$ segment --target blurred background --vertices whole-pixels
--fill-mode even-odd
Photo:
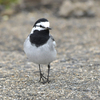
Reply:
[[[37,10],[46,12],[48,10],[56,15],[64,17],[83,17],[83,16],[87,17],[85,16],[90,17],[95,16],[95,14],[98,10],[99,4],[100,6],[100,1],[98,0],[0,0],[0,10],[1,16],[6,15],[9,17],[9,16],[17,13],[23,11],[37,11]]]
[[[28,100],[36,100],[40,98],[40,100],[45,100],[43,99],[50,100],[100,100],[100,0],[0,0],[0,100]],[[43,17],[48,19],[50,23],[52,29],[50,32],[54,37],[57,44],[56,48],[58,53],[57,60],[51,64],[51,73],[50,77],[51,83],[49,84],[41,85],[38,81],[39,77],[38,68],[35,64],[28,62],[23,50],[23,44],[25,40],[30,33],[33,26],[36,20]],[[42,70],[46,72],[46,69]]]
[[[12,50],[17,49],[21,49],[22,51],[22,46],[19,47],[20,43],[19,43],[20,41],[22,45],[26,36],[29,34],[32,27],[35,21],[39,18],[45,17],[46,18],[51,21],[52,28],[53,26],[55,30],[52,30],[56,33],[53,35],[55,35],[60,32],[63,34],[69,30],[66,31],[67,26],[68,22],[67,22],[68,20],[72,22],[73,19],[78,21],[79,22],[80,19],[86,19],[87,21],[86,23],[88,24],[88,19],[97,20],[95,19],[100,17],[100,1],[98,0],[0,0],[0,34],[2,38],[2,39],[7,37],[7,43],[11,43],[10,45],[6,44],[3,40],[0,40],[1,48],[1,50],[4,50],[8,48],[10,49],[13,48]],[[15,39],[14,40],[12,45],[11,39]],[[69,27],[72,27],[74,25],[69,25]],[[23,36],[24,34],[25,36],[25,37]],[[60,20],[61,18],[61,22]],[[77,20],[78,18],[79,20]],[[58,35],[57,36],[58,38]]]

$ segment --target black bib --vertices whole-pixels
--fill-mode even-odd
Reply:
[[[38,47],[44,44],[48,41],[49,37],[49,30],[40,30],[42,31],[35,30],[33,34],[30,35],[30,40],[31,44],[35,44],[36,46],[37,47]]]

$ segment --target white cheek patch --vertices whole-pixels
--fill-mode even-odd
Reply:
[[[43,30],[44,30],[44,28],[38,27],[36,27],[35,30],[40,30],[38,31]]]
[[[49,27],[50,25],[50,23],[48,22],[41,22],[36,24],[37,25],[41,25],[45,27]]]
[[[46,29],[39,26],[41,25],[45,27],[49,27],[50,25],[50,23],[48,22],[39,22],[41,23],[37,23],[35,28],[34,26],[31,31],[31,34],[34,33],[34,30],[38,30],[38,31]]]
[[[44,28],[38,27],[33,27],[31,31],[31,34],[33,34],[35,30],[41,31],[39,30],[44,30]]]

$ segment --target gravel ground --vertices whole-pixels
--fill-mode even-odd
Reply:
[[[9,20],[5,21],[0,20],[0,57],[0,100],[100,100],[100,38],[100,19],[99,17],[87,18],[84,17],[79,19],[74,18],[64,19],[55,17],[52,13],[48,13],[36,12],[32,11],[34,12],[22,12],[13,16]],[[28,61],[23,51],[23,44],[25,39],[30,32],[34,22],[40,17],[44,17],[48,19],[50,21],[51,25],[52,28],[51,33],[54,37],[57,43],[57,51],[58,53],[57,60],[51,63],[50,82],[50,83],[43,84],[38,82],[39,80],[39,74],[38,65],[35,64]],[[46,76],[47,72],[47,67],[43,66],[42,69]]]

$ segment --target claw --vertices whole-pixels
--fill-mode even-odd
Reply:
[[[45,74],[40,73],[40,80],[39,81],[40,83],[42,78],[43,82],[41,83],[46,83],[45,79],[48,79],[43,75]]]
[[[48,78],[47,80],[48,84],[50,81]]]

